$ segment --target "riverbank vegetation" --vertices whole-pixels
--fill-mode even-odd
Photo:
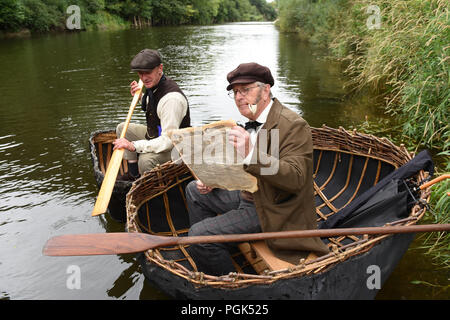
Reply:
[[[323,47],[327,47],[332,56],[342,60],[350,80],[347,86],[356,92],[368,88],[381,95],[385,102],[381,107],[399,122],[402,140],[408,140],[407,146],[413,151],[425,148],[430,149],[438,160],[437,175],[450,171],[450,123],[449,118],[450,102],[450,49],[449,2],[445,0],[393,0],[278,0],[279,16],[277,24],[283,32],[297,32],[301,39]],[[431,200],[432,204],[432,214],[428,218],[437,223],[449,223],[450,198],[447,194],[450,185],[448,181],[433,187]],[[450,238],[448,234],[434,234],[425,241],[430,251],[446,268],[450,268]],[[376,127],[366,124],[362,127]]]
[[[123,28],[131,26],[166,25],[199,24],[209,24],[240,21],[273,21],[277,16],[273,5],[269,4],[264,0],[2,0],[0,4],[0,32],[20,32],[24,30],[35,32],[61,31],[66,30],[66,20],[73,13],[67,10],[73,4],[80,8],[80,30]]]

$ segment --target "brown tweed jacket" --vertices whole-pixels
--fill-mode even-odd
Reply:
[[[252,194],[263,232],[313,229],[317,229],[313,188],[313,146],[310,128],[306,121],[295,112],[284,106],[275,98],[266,122],[259,132],[252,160],[249,165],[244,165],[244,169],[258,179],[258,191]],[[279,239],[267,240],[268,245],[277,257],[295,264],[312,252],[319,256],[329,252],[327,246],[318,238],[304,238],[302,239]],[[266,137],[268,143],[262,143]]]

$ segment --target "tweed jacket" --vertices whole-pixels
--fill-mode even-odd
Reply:
[[[284,106],[275,98],[266,122],[258,133],[257,140],[251,161],[249,165],[244,165],[244,169],[249,173],[257,177],[258,191],[252,194],[263,232],[317,229],[313,188],[313,146],[310,128],[306,121],[296,113]],[[319,256],[329,252],[328,247],[318,238],[298,238],[296,239],[280,239],[266,240],[267,244],[277,257],[295,264],[312,252]],[[266,138],[268,143],[263,142]]]

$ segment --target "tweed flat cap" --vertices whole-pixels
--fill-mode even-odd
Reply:
[[[240,64],[237,68],[232,71],[228,73],[227,78],[229,85],[227,86],[227,90],[231,90],[234,84],[242,84],[256,82],[258,81],[273,86],[274,84],[274,79],[269,68],[252,62],[253,63],[246,63]]]
[[[132,71],[150,71],[161,64],[161,57],[158,51],[150,49],[143,49],[135,56],[131,62],[130,66]]]

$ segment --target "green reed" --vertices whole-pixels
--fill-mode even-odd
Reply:
[[[332,55],[342,60],[345,67],[345,73],[351,77],[347,85],[349,90],[357,92],[367,88],[383,96],[385,102],[381,107],[401,125],[401,139],[408,139],[408,146],[412,152],[429,147],[439,160],[437,171],[441,173],[450,172],[450,127],[449,123],[450,99],[450,31],[449,4],[448,0],[312,0],[279,0],[279,20],[277,24],[283,32],[298,32],[302,38],[320,46],[328,47]],[[432,211],[428,215],[437,223],[448,223],[449,216],[450,198],[446,194],[449,189],[449,182],[433,187],[431,198]],[[450,266],[449,248],[450,238],[448,234],[433,234],[425,241],[433,255],[446,266]],[[374,11],[368,11],[369,5],[377,5],[379,9],[380,28],[369,28],[373,23]],[[366,121],[357,128],[374,134],[383,127]]]

